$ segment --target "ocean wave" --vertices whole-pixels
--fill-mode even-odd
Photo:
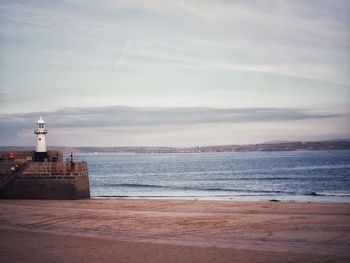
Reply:
[[[135,188],[139,187],[146,188],[163,188],[167,186],[156,185],[148,184],[140,184],[126,183],[118,184],[108,183],[106,184],[105,185],[105,186],[112,187],[126,187]]]
[[[287,177],[251,177],[241,178],[237,177],[239,178],[221,178],[211,179],[214,181],[249,181],[258,180],[256,181],[263,180],[294,180],[299,178]],[[206,181],[208,180],[204,180],[202,181]],[[202,180],[197,180],[200,181]]]
[[[262,193],[267,194],[265,193],[278,194],[284,193],[287,194],[294,194],[294,192],[290,192],[275,190],[277,191],[265,190],[249,190],[245,189],[227,188],[185,188],[183,189],[193,190],[212,191],[219,191],[230,192],[249,193]]]
[[[215,192],[209,193],[206,195],[194,192],[189,192],[186,194],[183,193],[179,194],[169,192],[165,193],[152,194],[147,192],[142,192],[139,194],[126,194],[128,193],[120,194],[100,194],[93,195],[94,197],[107,198],[177,198],[175,199],[182,198],[219,198],[230,199],[238,197],[263,197],[278,198],[284,196],[284,198],[287,196],[292,197],[294,196],[295,198],[304,196],[331,197],[338,197],[348,198],[350,197],[350,193],[338,193],[322,192],[300,193],[293,192],[275,191],[253,191],[249,190],[241,191],[237,189],[231,189],[229,192],[223,189],[219,189],[219,191],[215,188],[211,191],[217,191]]]
[[[122,183],[120,184],[106,184],[103,186],[107,187],[111,187],[132,188],[144,188],[153,189],[151,188],[160,189],[170,190],[191,191],[197,191],[218,192],[233,192],[245,194],[248,193],[254,194],[252,193],[259,194],[295,194],[295,192],[291,192],[279,190],[271,191],[273,190],[253,190],[237,188],[231,188],[209,187],[199,187],[177,186],[162,185],[150,184]]]
[[[350,197],[350,193],[324,192],[304,192],[296,191],[274,190],[256,190],[237,188],[211,187],[205,187],[177,186],[150,184],[124,183],[119,184],[105,184],[101,187],[123,188],[145,189],[158,189],[157,192],[161,189],[167,191],[167,190],[201,192],[207,192],[211,197],[215,192],[219,193],[233,194],[236,196],[242,195],[243,196],[266,196],[271,195],[276,196],[280,195],[297,196],[313,196],[346,197]]]
[[[318,196],[328,196],[343,197],[350,197],[350,193],[338,193],[322,192],[312,192],[307,195]]]

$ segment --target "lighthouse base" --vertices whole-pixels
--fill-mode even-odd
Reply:
[[[36,162],[43,162],[48,160],[48,153],[46,152],[35,152],[35,156],[34,157]]]

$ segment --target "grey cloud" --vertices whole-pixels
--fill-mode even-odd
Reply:
[[[41,114],[50,127],[117,127],[149,126],[166,125],[188,125],[210,123],[236,123],[259,122],[284,121],[310,119],[315,119],[336,117],[340,115],[329,113],[312,113],[302,109],[278,108],[229,108],[223,109],[217,108],[195,107],[162,108],[160,107],[140,107],[118,106],[109,106],[105,107],[63,108],[55,111],[45,112],[36,112],[0,115],[0,126],[2,130],[7,129],[13,131],[17,129],[33,128],[34,123]]]

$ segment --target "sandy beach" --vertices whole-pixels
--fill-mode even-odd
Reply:
[[[281,202],[192,201],[184,200],[139,200],[121,199],[117,200],[99,199],[66,201],[22,200],[0,200],[0,262],[7,262],[348,262],[350,258],[350,204],[328,204]]]

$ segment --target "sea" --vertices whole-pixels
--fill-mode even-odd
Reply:
[[[255,201],[266,200],[275,201],[350,202],[350,151],[298,151],[294,152],[230,152],[208,153],[130,154],[106,154],[102,153],[78,154],[77,159],[88,161],[91,194],[92,198],[140,198],[163,199],[226,200],[244,200]]]

